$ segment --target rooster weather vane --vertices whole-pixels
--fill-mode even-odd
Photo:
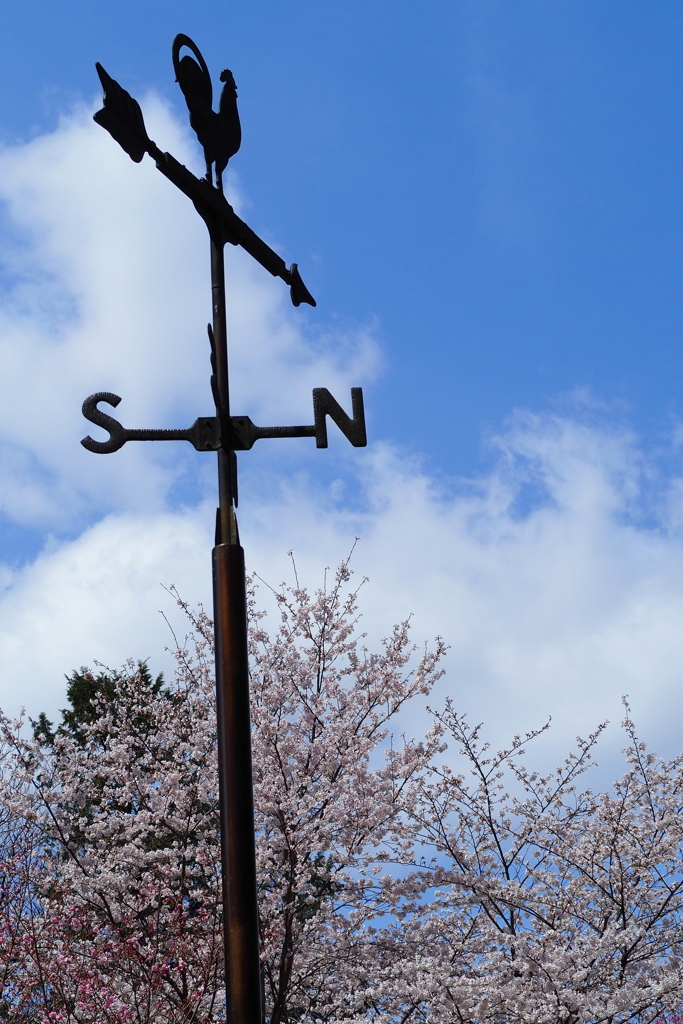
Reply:
[[[223,83],[217,112],[213,108],[213,90],[209,70],[199,48],[187,35],[178,34],[172,46],[173,67],[188,108],[190,124],[203,148],[207,175],[199,179],[169,153],[163,151],[148,137],[139,103],[97,63],[96,68],[104,90],[103,107],[94,116],[94,120],[106,129],[136,163],[149,153],[161,173],[187,195],[206,224],[211,240],[212,262],[213,324],[208,326],[212,367],[211,386],[216,412],[214,417],[200,417],[188,429],[127,429],[98,406],[103,403],[116,407],[122,399],[111,392],[97,392],[83,402],[83,416],[109,433],[109,440],[99,441],[88,435],[80,443],[93,453],[112,453],[131,440],[187,440],[199,451],[216,451],[227,456],[230,465],[219,467],[221,506],[218,517],[217,542],[234,540],[235,520],[228,510],[237,503],[236,452],[250,449],[259,438],[315,437],[317,447],[327,447],[326,417],[330,417],[354,447],[366,446],[366,436],[362,389],[351,388],[352,413],[350,417],[326,388],[313,389],[313,425],[278,427],[258,427],[246,416],[230,416],[229,404],[223,251],[225,244],[239,245],[273,275],[281,278],[289,287],[293,304],[317,305],[302,280],[296,263],[288,268],[282,259],[239,218],[223,194],[222,175],[229,161],[241,147],[241,130],[233,72],[223,69],[219,79]],[[192,53],[180,57],[183,49]]]
[[[223,194],[222,174],[241,144],[241,131],[234,78],[228,69],[220,73],[223,84],[217,113],[213,108],[213,91],[207,64],[193,41],[185,35],[176,35],[172,48],[173,66],[189,111],[191,125],[203,149],[207,173],[200,179],[168,153],[162,152],[148,136],[140,106],[98,63],[97,69],[104,91],[104,105],[94,116],[136,163],[150,154],[160,172],[190,199],[207,226],[210,240],[213,318],[208,330],[211,352],[211,387],[216,415],[198,418],[190,428],[177,430],[127,429],[98,406],[103,403],[116,408],[122,399],[109,391],[93,394],[82,404],[85,418],[109,433],[106,441],[87,436],[80,442],[91,452],[109,454],[132,440],[187,440],[199,451],[216,451],[218,466],[218,502],[215,545],[212,552],[216,688],[216,705],[226,997],[226,1018],[230,1024],[263,1024],[255,854],[245,567],[235,513],[237,502],[236,452],[250,449],[259,438],[315,437],[317,447],[327,447],[327,416],[333,420],[354,447],[367,445],[361,388],[351,388],[352,413],[349,417],[326,388],[313,389],[313,425],[258,427],[248,417],[230,415],[225,291],[224,248],[227,243],[241,246],[273,275],[287,282],[294,305],[315,304],[294,263],[289,266],[238,217]]]

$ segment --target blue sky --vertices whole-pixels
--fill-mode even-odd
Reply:
[[[233,163],[250,201],[250,219],[299,261],[319,301],[316,325],[332,317],[365,324],[374,321],[389,359],[372,401],[377,432],[430,454],[446,470],[470,472],[479,459],[481,430],[497,425],[512,407],[552,402],[578,387],[589,387],[601,402],[622,402],[636,427],[655,437],[681,409],[680,281],[683,239],[681,9],[679,4],[551,3],[432,2],[417,6],[394,0],[332,4],[121,2],[107,6],[67,3],[11,5],[4,17],[7,50],[0,75],[0,126],[7,142],[48,130],[73,101],[96,95],[95,58],[138,95],[153,87],[182,114],[182,100],[170,66],[170,40],[181,29],[197,39],[216,75],[225,62],[235,69],[244,128],[244,147]]]
[[[235,252],[229,256],[235,410],[266,424],[309,419],[310,387],[327,386],[347,405],[350,385],[364,386],[371,444],[367,452],[350,452],[338,441],[323,453],[302,442],[259,448],[242,460],[242,522],[252,566],[271,580],[284,576],[290,546],[313,582],[361,536],[356,567],[371,576],[365,613],[371,635],[412,610],[418,638],[442,631],[451,645],[445,689],[461,694],[465,709],[523,729],[553,712],[561,737],[619,716],[619,695],[627,691],[652,737],[666,748],[676,730],[659,713],[663,701],[683,710],[682,574],[683,270],[683,9],[676,3],[558,2],[301,2],[54,4],[28,0],[3,12],[4,57],[0,70],[0,290],[0,354],[5,366],[5,412],[0,411],[0,549],[6,706],[58,707],[64,673],[85,662],[144,656],[164,665],[161,585],[173,582],[192,599],[207,599],[213,465],[182,446],[96,457],[80,451],[80,400],[94,390],[121,393],[120,419],[128,426],[183,426],[209,411],[204,326],[208,316],[208,269],[203,231],[188,203],[147,163],[136,168],[89,119],[99,99],[96,60],[141,101],[156,143],[201,169],[169,58],[172,39],[179,30],[195,38],[215,75],[230,66],[238,86],[244,145],[232,162],[231,194],[251,226],[300,269],[319,306],[290,310],[284,288]]]

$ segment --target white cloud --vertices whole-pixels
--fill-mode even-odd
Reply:
[[[2,706],[15,715],[22,705],[33,718],[43,709],[53,715],[64,703],[64,675],[96,660],[116,669],[128,658],[149,659],[153,671],[172,668],[172,660],[165,652],[165,647],[173,645],[173,636],[160,611],[168,615],[183,635],[182,616],[176,615],[173,600],[161,587],[177,582],[184,596],[194,603],[206,597],[206,582],[210,577],[211,534],[206,515],[191,513],[110,516],[84,532],[76,541],[64,542],[6,580],[1,604],[0,651]]]
[[[186,599],[210,601],[210,548],[213,522],[213,457],[182,453],[179,446],[131,445],[110,457],[94,456],[80,448],[82,399],[94,390],[112,390],[123,396],[119,417],[126,426],[183,426],[210,408],[207,381],[208,264],[204,229],[190,206],[147,162],[137,168],[91,120],[88,111],[79,111],[51,135],[0,153],[0,195],[8,209],[0,249],[7,277],[0,327],[0,363],[4,369],[0,413],[0,506],[6,517],[57,535],[32,563],[16,568],[11,550],[0,573],[0,699],[7,710],[54,711],[63,703],[63,674],[95,658],[114,666],[127,657],[150,657],[153,671],[169,663],[162,650],[171,637],[158,609],[166,610],[180,631],[184,625],[161,586],[176,583]],[[292,445],[284,475],[272,453],[255,453],[245,461],[241,521],[249,565],[273,584],[289,574],[286,551],[293,547],[302,574],[314,587],[324,567],[345,556],[356,534],[363,536],[354,560],[357,571],[372,577],[361,603],[371,638],[412,611],[416,639],[442,634],[451,646],[441,693],[450,692],[461,709],[489,722],[495,738],[554,717],[553,744],[561,753],[576,732],[587,733],[602,717],[620,718],[619,695],[629,693],[644,732],[667,750],[679,743],[676,724],[683,710],[683,544],[680,531],[681,480],[659,480],[656,504],[650,496],[659,468],[629,433],[576,411],[563,417],[517,413],[493,443],[493,467],[477,480],[440,485],[401,453],[377,443],[361,453],[330,440],[340,479],[324,490],[312,475],[318,452]],[[342,399],[351,384],[365,384],[376,370],[378,353],[368,332],[328,339],[288,305],[286,289],[237,252],[229,252],[229,296],[233,345],[235,409],[263,423],[298,421],[310,405],[310,387],[324,384]],[[150,96],[144,104],[150,131],[160,144],[191,164],[196,158],[188,140],[163,105]],[[174,489],[188,472],[196,475],[194,498],[179,508]],[[415,709],[405,725],[419,729],[424,719]]]
[[[371,576],[361,602],[365,627],[375,639],[406,614],[413,612],[415,639],[443,635],[451,646],[446,675],[435,704],[448,692],[473,719],[484,719],[494,740],[539,723],[552,713],[553,731],[540,747],[546,761],[565,751],[577,732],[587,734],[603,717],[619,722],[621,694],[628,692],[644,734],[667,752],[680,744],[678,722],[683,711],[683,540],[662,527],[635,525],[632,514],[642,482],[642,455],[631,437],[566,419],[518,414],[498,440],[498,462],[489,475],[447,494],[390,448],[375,445],[354,462],[360,491],[355,511],[341,502],[333,486],[325,492],[306,479],[282,480],[279,495],[259,499],[257,481],[252,479],[242,522],[248,565],[271,584],[292,576],[286,549],[293,548],[301,577],[315,587],[324,567],[346,556],[355,533],[363,535],[353,560],[357,573]],[[43,556],[9,580],[0,604],[0,655],[10,706],[57,707],[62,695],[61,673],[95,658],[116,665],[126,657],[152,657],[153,668],[166,667],[162,652],[170,636],[157,610],[162,607],[180,632],[184,623],[159,585],[175,582],[188,599],[210,601],[211,508],[207,505],[182,513],[113,515]],[[521,514],[516,504],[532,474],[543,497]],[[415,708],[403,724],[412,731],[424,726],[425,717]],[[616,729],[604,749],[610,759],[622,741]]]
[[[628,694],[644,734],[665,751],[679,749],[683,695],[683,537],[669,522],[643,520],[636,514],[648,503],[650,464],[630,434],[568,418],[517,413],[494,443],[497,460],[488,475],[445,492],[431,479],[390,449],[378,447],[368,453],[362,471],[366,511],[357,515],[299,490],[289,490],[285,508],[274,503],[257,511],[253,542],[260,571],[273,576],[272,566],[284,548],[283,532],[310,580],[326,558],[342,556],[353,530],[363,536],[355,561],[357,570],[370,576],[364,616],[373,636],[388,628],[391,622],[413,611],[416,639],[442,634],[451,646],[443,687],[473,719],[486,721],[494,738],[502,741],[553,716],[553,730],[540,745],[552,759],[554,748],[564,751],[578,732],[586,736],[603,717],[617,724],[621,717],[620,695]],[[619,749],[622,736],[613,728],[605,750]],[[535,486],[530,507],[519,509],[529,482]],[[680,481],[667,484],[665,499],[680,493]]]

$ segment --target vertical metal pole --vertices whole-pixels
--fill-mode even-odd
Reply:
[[[229,1024],[262,1024],[261,988],[256,880],[246,601],[244,553],[239,541],[234,508],[236,489],[234,452],[229,448],[230,439],[222,438],[227,448],[218,451],[219,503],[216,544],[212,553],[214,600],[218,755],[227,1020]],[[211,237],[212,293],[217,385],[225,416],[229,416],[228,369],[224,263],[222,239]]]

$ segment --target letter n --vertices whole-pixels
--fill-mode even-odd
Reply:
[[[363,447],[367,445],[362,388],[351,388],[353,418],[349,417],[331,394],[326,388],[314,388],[313,393],[313,400],[316,437],[316,444],[318,448],[326,448],[328,444],[326,418],[329,415],[351,444],[356,447]]]

